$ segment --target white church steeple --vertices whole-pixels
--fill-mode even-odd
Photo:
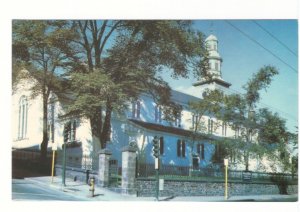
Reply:
[[[197,82],[192,85],[199,87],[200,88],[200,92],[204,92],[205,89],[211,89],[209,90],[219,89],[224,91],[232,85],[222,79],[221,65],[223,60],[222,59],[219,53],[218,48],[218,40],[216,36],[212,34],[205,39],[206,50],[207,48],[208,54],[208,61],[209,65],[208,69],[208,73],[210,77],[204,77],[202,78]]]
[[[222,59],[218,51],[218,41],[217,37],[211,34],[211,35],[206,38],[205,43],[207,50],[209,54],[208,58],[209,62],[209,68],[208,72],[214,77],[212,78],[221,78],[221,67]]]

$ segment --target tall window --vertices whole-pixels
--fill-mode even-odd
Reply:
[[[195,129],[197,124],[198,125],[199,125],[198,120],[199,116],[194,114],[192,117],[192,128]]]
[[[28,104],[27,100],[25,96],[22,96],[19,101],[19,113],[18,130],[18,138],[21,139],[25,138],[27,133],[27,128]]]
[[[185,142],[184,140],[180,140],[180,138],[177,142],[177,156],[180,157],[185,157]]]
[[[67,127],[67,125],[71,125],[67,128],[69,129],[68,134],[68,142],[72,142],[76,141],[76,132],[77,124],[76,120],[72,120],[70,121],[67,123],[66,123],[65,127]]]
[[[164,153],[164,138],[162,137],[161,136],[159,140],[160,144],[160,155],[163,155]]]
[[[140,119],[138,118],[140,118],[141,102],[138,100],[134,102],[132,102],[132,118]]]
[[[161,106],[157,105],[155,107],[155,122],[160,123],[161,123],[162,119],[161,120],[162,115],[162,111]]]
[[[214,125],[213,127],[214,124],[212,119],[208,119],[208,133],[211,133],[209,134],[213,133],[213,129]]]
[[[176,116],[174,124],[176,127],[181,127],[181,113],[179,112]]]
[[[214,51],[215,50],[217,50],[217,45],[215,43],[213,46]]]
[[[240,130],[238,126],[235,130],[235,138],[238,138],[240,133]]]
[[[225,136],[226,136],[227,132],[227,124],[228,123],[224,122],[222,124],[222,135]]]
[[[204,145],[205,144],[197,144],[197,152],[201,159],[202,161],[205,157],[205,153],[204,150],[205,152]]]
[[[215,64],[215,70],[219,70],[217,61]]]

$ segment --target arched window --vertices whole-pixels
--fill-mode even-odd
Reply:
[[[19,113],[18,130],[18,138],[21,139],[25,138],[27,133],[27,124],[28,108],[28,104],[27,100],[25,96],[22,96],[19,101]]]

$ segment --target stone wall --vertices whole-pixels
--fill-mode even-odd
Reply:
[[[224,196],[224,183],[220,182],[186,181],[164,180],[164,190],[160,192],[160,196],[214,196]],[[277,185],[271,184],[247,183],[228,183],[228,196],[243,195],[260,195],[279,194],[279,190]],[[137,179],[137,196],[155,196],[155,180],[143,179]],[[294,194],[298,193],[298,185],[288,185],[288,194]]]

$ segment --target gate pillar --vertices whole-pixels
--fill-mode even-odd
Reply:
[[[109,185],[109,160],[112,153],[110,150],[107,149],[103,149],[99,151],[99,165],[98,178],[98,183],[101,187],[105,187]]]
[[[128,147],[123,148],[122,153],[122,194],[127,195],[127,194],[132,195],[136,195],[136,184],[135,186],[136,178],[136,148],[131,146],[126,146]]]

